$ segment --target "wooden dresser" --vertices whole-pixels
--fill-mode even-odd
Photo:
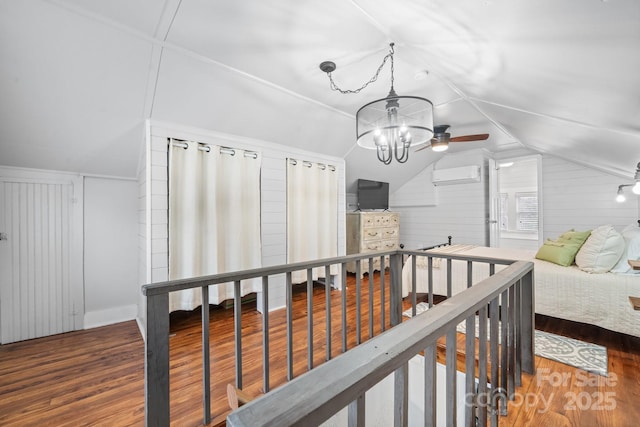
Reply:
[[[346,248],[347,254],[362,253],[372,252],[386,250],[391,250],[399,248],[399,231],[400,217],[398,213],[388,212],[351,212],[347,214],[346,228],[347,230],[347,244]],[[368,260],[361,261],[361,276],[369,270]],[[347,272],[356,273],[356,267],[355,262],[347,263]],[[374,270],[380,270],[380,259],[376,258],[373,264]]]

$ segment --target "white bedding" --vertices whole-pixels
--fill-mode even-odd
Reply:
[[[575,266],[565,267],[533,258],[536,251],[531,251],[473,246],[454,245],[427,251],[433,253],[444,252],[498,259],[526,260],[534,262],[535,298],[535,309],[536,313],[599,326],[611,330],[640,337],[640,311],[633,310],[627,296],[640,296],[640,275],[625,275],[609,273],[599,274],[590,274],[579,269]],[[467,261],[452,261],[452,295],[467,288]],[[434,259],[433,280],[434,294],[447,295],[446,275],[447,271],[447,262],[443,259],[438,262]],[[420,257],[416,261],[417,265],[416,278],[417,293],[428,293],[428,274],[426,257]],[[410,257],[405,263],[402,274],[402,296],[407,297],[411,291],[412,262]],[[473,283],[477,283],[490,275],[488,265],[473,263]],[[496,265],[496,272],[505,267]]]

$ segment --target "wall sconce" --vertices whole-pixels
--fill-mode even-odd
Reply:
[[[632,192],[637,195],[640,195],[640,163],[638,163],[635,173],[634,179],[636,183],[632,184],[627,184],[619,185],[618,188],[616,199],[617,202],[620,203],[624,202],[626,199],[623,189],[625,187],[632,187]]]

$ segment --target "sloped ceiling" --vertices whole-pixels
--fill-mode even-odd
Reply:
[[[435,123],[450,123],[452,136],[476,133],[491,133],[488,141],[452,145],[451,152],[482,147],[494,152],[523,148],[551,154],[624,176],[631,176],[640,157],[640,5],[636,0],[516,0],[405,0],[401,2],[327,0],[320,2],[306,0],[256,1],[160,0],[0,0],[0,164],[124,177],[135,177],[147,118],[246,136],[346,159],[348,185],[357,178],[388,180],[395,189],[441,156],[426,150],[413,153],[406,164],[381,165],[373,152],[355,146],[355,113],[361,105],[388,94],[390,73],[386,66],[377,81],[358,94],[345,95],[330,90],[327,77],[317,66],[325,59],[338,63],[333,78],[343,88],[356,89],[371,77],[389,49],[389,42],[395,42],[395,88],[398,93],[427,97],[435,106]],[[426,70],[426,79],[414,78]]]

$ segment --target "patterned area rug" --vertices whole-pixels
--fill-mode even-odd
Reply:
[[[535,330],[535,351],[536,355],[572,366],[585,371],[603,376],[608,376],[608,366],[607,351],[606,347],[537,330]],[[416,307],[416,313],[420,314],[428,309],[428,303],[419,303]],[[466,333],[466,322],[462,321],[457,327],[457,332]],[[411,317],[411,309],[402,312],[405,317]],[[476,320],[476,337],[479,336],[479,324]],[[487,334],[489,339],[489,327],[487,327]]]

